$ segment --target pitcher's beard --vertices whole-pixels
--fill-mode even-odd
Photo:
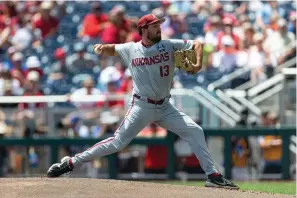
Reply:
[[[160,41],[161,39],[161,34],[159,37],[159,35],[152,37],[149,35],[148,34],[148,38],[151,42],[156,43]]]

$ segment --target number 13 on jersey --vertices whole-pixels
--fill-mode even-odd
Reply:
[[[170,75],[169,74],[169,65],[164,65],[166,66],[160,66],[160,76],[162,77]]]

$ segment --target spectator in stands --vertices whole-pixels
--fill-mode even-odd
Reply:
[[[165,24],[162,25],[163,29],[162,32],[164,31],[165,36],[166,36],[169,38],[174,38],[181,37],[181,35],[187,31],[188,27],[187,28],[187,23],[185,19],[186,18],[181,15],[180,15],[179,11],[176,6],[172,5],[171,5],[169,9],[167,10],[168,20],[165,21]],[[167,24],[167,28],[166,26]]]
[[[7,169],[6,167],[8,164],[8,148],[7,150],[6,146],[0,146],[0,178],[5,176],[6,174]],[[8,131],[8,127],[4,122],[0,122],[0,139],[3,139],[5,135]]]
[[[92,4],[91,13],[87,14],[84,19],[83,22],[83,24],[81,32],[80,31],[79,36],[83,37],[85,36],[89,37],[93,39],[97,39],[100,35],[102,31],[107,24],[108,20],[108,16],[106,14],[102,13],[100,2],[95,2]]]
[[[75,90],[71,95],[71,96],[76,97],[80,97],[78,98],[88,95],[98,95],[102,93],[100,90],[95,88],[94,85],[94,80],[90,77],[88,78],[86,78],[83,82],[83,87]],[[76,102],[74,103],[77,108],[84,109],[91,109],[95,107],[96,107],[96,102]]]
[[[253,43],[253,37],[255,33],[255,31],[251,23],[244,23],[242,26],[244,31],[244,35],[243,46],[241,46],[245,49],[248,49]]]
[[[46,95],[64,95],[69,93],[70,91],[70,86],[71,86],[67,77],[67,73],[64,73],[59,66],[55,66],[52,71],[52,72],[48,77],[45,84],[45,88],[44,91]]]
[[[90,127],[89,126],[85,124],[85,120],[81,117],[78,115],[74,114],[70,114],[64,118],[62,122],[63,124],[67,129],[67,136],[69,137],[92,138],[96,138],[100,136],[100,131],[101,127],[95,125]],[[73,150],[73,149],[80,150],[81,152],[82,148],[81,147],[77,147],[75,146],[70,148]]]
[[[205,41],[204,39],[205,44],[210,44],[214,46],[217,46],[218,44],[218,39],[217,41],[218,35],[218,34],[221,30],[221,20],[219,15],[214,15],[210,18],[209,22],[205,23],[204,27],[205,37]]]
[[[30,71],[26,77],[26,81],[27,80],[24,86],[24,96],[42,96],[43,94],[40,89],[41,89],[40,78],[40,74],[36,71]],[[19,109],[22,110],[26,109],[30,109],[34,111],[37,108],[45,108],[43,107],[47,104],[36,102],[38,103],[19,103]]]
[[[11,31],[10,27],[5,27],[0,33],[0,50],[1,54],[4,54],[7,48],[8,49],[9,47],[9,36]]]
[[[295,50],[293,49],[289,49],[292,47],[292,43],[295,42],[295,36],[292,32],[288,32],[287,26],[287,22],[284,18],[278,20],[278,27],[279,27],[278,31],[271,33],[265,40],[263,44],[264,50],[270,55],[271,61],[273,67],[277,67],[277,66],[285,61],[287,56],[288,56]]]
[[[29,73],[29,72],[34,71],[35,71],[39,74],[38,78],[39,80],[42,76],[43,78],[43,71],[41,67],[41,63],[38,57],[36,56],[31,56],[27,58],[26,62],[25,66],[26,65],[27,70],[25,72],[25,77],[27,77]]]
[[[93,72],[93,68],[94,68],[96,64],[92,55],[91,54],[86,52],[86,47],[84,43],[79,42],[74,45],[75,54],[72,55],[66,59],[66,64],[68,69],[73,75],[85,73],[86,74],[92,74]]]
[[[24,127],[23,136],[23,137],[28,138],[34,137],[32,136],[40,134],[44,135],[46,132],[44,124],[44,114],[42,110],[45,106],[47,104],[40,102],[36,102],[32,103],[19,103],[18,106],[19,110],[17,116],[17,120],[21,122]],[[24,89],[24,96],[42,96],[44,95],[40,89],[41,88],[40,77],[39,73],[36,71],[30,71],[27,76],[27,81],[25,82]],[[27,147],[27,155],[29,155],[29,147]]]
[[[17,16],[18,20],[22,20],[23,24],[26,26],[30,24],[31,23],[32,13],[31,14],[29,10],[27,6],[26,8],[26,2],[17,2],[16,4],[16,8]]]
[[[269,63],[269,60],[266,58],[265,53],[262,46],[263,40],[264,37],[262,33],[255,33],[253,37],[253,41],[254,45],[250,46],[248,49],[248,67],[252,68],[251,69],[251,77],[250,75],[251,80],[255,82],[256,83],[262,81],[266,79],[266,73],[265,75],[266,69],[266,65],[270,64]]]
[[[247,15],[248,13],[248,2],[240,1],[236,1],[238,0],[232,2],[232,4],[233,4],[235,8],[235,12],[237,16]]]
[[[75,115],[70,115],[70,116],[65,118],[64,120],[63,118],[63,124],[68,128],[67,133],[67,137],[76,137],[76,138],[80,136],[79,133],[80,128],[82,125],[82,121],[80,117]]]
[[[266,30],[268,30],[272,32],[277,31],[279,27],[278,28],[278,23],[277,23],[279,19],[279,17],[278,13],[274,13],[271,17],[270,22],[266,27]]]
[[[223,45],[222,40],[224,36],[228,35],[232,38],[234,45],[235,48],[238,49],[239,49],[240,45],[241,45],[241,41],[238,35],[237,35],[233,32],[233,28],[236,23],[237,23],[236,18],[235,20],[233,16],[225,16],[224,18],[223,16],[223,21],[222,21],[224,25],[223,31],[219,32],[218,35],[218,41],[217,50],[219,50],[223,48]]]
[[[126,69],[123,80],[121,82],[120,87],[119,91],[120,89],[120,92],[125,93],[127,94],[132,93],[133,89],[133,83],[131,73],[129,69]]]
[[[272,124],[270,119],[269,118],[269,112],[267,111],[263,112],[262,112],[260,120],[260,123],[257,123],[261,126],[266,127],[272,126],[270,125]]]
[[[271,17],[275,14],[279,15],[280,17],[284,17],[285,15],[285,10],[282,8],[278,6],[278,2],[276,1],[268,1],[264,3],[262,3],[261,9],[258,9],[256,13],[256,22],[258,26],[259,27],[263,30],[265,30],[267,25],[271,24]]]
[[[41,32],[41,39],[44,39],[53,36],[56,32],[59,24],[58,20],[54,17],[50,15],[50,12],[53,7],[53,3],[50,1],[43,1],[40,6],[40,10],[37,14],[33,16],[32,21],[32,25],[33,29],[39,29]]]
[[[167,153],[168,151],[166,146],[159,146],[155,145],[157,146],[148,146],[146,151],[144,164],[145,162],[145,173],[155,173],[159,174],[162,173],[166,173],[166,169],[168,161],[167,160]],[[151,138],[152,137],[164,137],[167,135],[167,131],[164,129],[155,125],[156,124],[152,123],[141,131],[138,136],[143,137]]]
[[[120,5],[116,6],[110,11],[109,16],[109,21],[110,21],[103,30],[101,38],[102,42],[108,44],[116,44],[125,42],[126,40],[127,35],[130,30],[129,27],[129,23],[125,16],[126,9],[123,6]]]
[[[247,15],[239,15],[238,19],[238,23],[236,25],[233,29],[234,34],[239,35],[237,36],[241,39],[240,40],[244,41],[245,37],[244,26],[244,24],[251,24],[251,23]],[[255,30],[254,26],[252,26],[254,30]]]
[[[264,136],[259,138],[259,142],[263,152],[263,169],[262,173],[280,173],[281,171],[281,167],[282,147],[282,140],[280,136]]]
[[[289,16],[290,23],[289,23],[288,27],[288,31],[294,33],[295,37],[296,35],[296,11],[291,11],[290,15]]]
[[[15,32],[15,33],[12,38],[11,42],[17,49],[21,51],[26,49],[30,47],[32,43],[33,39],[33,37],[31,29],[28,27],[27,26],[25,19],[21,18],[19,18],[18,21],[18,28]]]
[[[20,83],[20,84],[24,84],[25,79],[25,75],[24,66],[22,63],[23,59],[23,54],[21,52],[17,52],[13,54],[12,59],[12,66],[11,71],[10,71],[13,78],[17,79]]]
[[[66,5],[65,1],[53,1],[53,8],[51,12],[52,16],[53,16],[57,19],[60,20],[67,14],[66,9]]]
[[[99,123],[100,121],[100,131],[97,135],[97,137],[108,136],[113,136],[119,126],[120,117],[117,115],[116,115],[110,111],[105,111],[101,113],[100,116]]]
[[[137,26],[138,18],[137,18],[133,20],[131,20],[130,25],[130,30],[132,30],[128,33],[127,37],[126,42],[137,42],[141,41],[141,36],[139,34]]]
[[[66,76],[68,76],[70,71],[69,72],[66,64],[66,53],[64,49],[62,48],[57,48],[54,53],[54,57],[56,61],[52,64],[51,68],[54,68],[55,71],[58,71],[62,73]]]
[[[13,78],[11,74],[8,69],[5,68],[0,66],[0,96],[14,96],[21,95],[23,91],[21,87],[21,85],[19,81]],[[1,106],[3,107],[3,105],[5,106],[5,104],[2,104]],[[15,106],[15,104],[12,104],[12,106]]]
[[[0,11],[0,30],[2,30],[6,27],[10,27],[11,33],[15,32],[12,30],[14,29],[13,27],[17,22],[17,14],[15,4],[15,2],[5,2],[1,4]]]
[[[100,89],[105,92],[107,90],[107,86],[108,82],[116,82],[117,86],[120,82],[120,80],[122,76],[121,72],[114,66],[108,66],[104,68],[101,71],[98,81]]]
[[[270,113],[269,116],[269,120],[270,118],[273,127],[278,128],[280,127],[280,121],[278,115],[275,113]]]
[[[4,111],[0,110],[0,123],[3,122],[5,122],[7,120],[6,115]]]
[[[124,98],[122,99],[115,99],[104,102],[101,101],[97,103],[97,106],[100,107],[108,107],[106,108],[111,109],[112,112],[121,114],[124,106]],[[107,97],[110,95],[117,95],[122,94],[118,88],[118,82],[111,79],[110,78],[107,82],[107,89],[104,93]]]
[[[238,63],[238,57],[237,52],[235,48],[235,44],[234,41],[230,35],[225,35],[221,40],[221,47],[220,51],[213,53],[212,58],[213,63],[212,64],[214,67],[219,68],[221,72],[225,73],[229,73],[234,71],[237,67]]]
[[[168,0],[162,0],[161,3],[161,7],[160,8],[162,12],[163,10],[163,13],[167,13],[167,11],[169,8],[171,4],[172,3]]]
[[[17,52],[16,48],[14,46],[10,46],[7,50],[7,57],[5,57],[2,63],[3,63],[3,67],[4,65],[7,69],[11,69],[13,67],[12,62],[12,56],[15,55],[13,54]]]
[[[248,180],[249,178],[248,166],[248,162],[250,155],[251,150],[250,149],[248,140],[246,137],[242,137],[238,138],[239,137],[233,137],[232,140],[232,178],[235,180]]]
[[[192,10],[192,2],[188,1],[172,1],[172,4],[171,5],[175,6],[179,11],[179,16],[180,14],[183,18],[190,14],[191,14]]]
[[[211,11],[213,11],[215,10],[215,6],[211,6],[214,5],[213,1],[209,1],[209,2],[202,0],[204,1],[200,1],[199,0],[195,1],[192,5],[192,13],[198,15],[198,14],[204,17],[208,15],[209,15],[210,9],[214,9]],[[215,1],[216,3],[218,2],[216,1]],[[213,12],[211,12],[213,13],[215,12]]]
[[[156,15],[158,18],[167,17],[168,20],[168,17],[166,16],[165,15],[171,4],[171,2],[167,0],[163,0],[162,2],[161,0],[161,6],[152,10],[152,14]],[[165,23],[161,24],[161,29],[162,27],[162,25]]]

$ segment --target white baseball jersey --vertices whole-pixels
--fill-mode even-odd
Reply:
[[[87,162],[91,161],[97,157],[108,155],[121,150],[126,147],[137,134],[145,127],[149,124],[153,123],[177,134],[190,144],[192,150],[199,160],[202,168],[207,175],[217,172],[205,142],[205,137],[202,128],[197,125],[191,118],[179,110],[166,100],[159,104],[153,104],[146,101],[137,99],[137,97],[133,97],[130,108],[118,128],[115,132],[113,137],[108,138],[96,144],[82,153],[77,154],[71,158],[71,164],[76,168]],[[174,51],[182,49],[191,49],[193,45],[193,41],[174,40],[161,40],[161,41],[149,47],[143,46],[141,42],[134,43],[134,42],[116,45],[116,51],[123,59],[128,66],[132,76],[134,88],[134,94],[154,100],[161,100],[169,96],[174,74]]]
[[[133,81],[133,90],[135,94],[149,98],[155,100],[159,100],[169,96],[174,74],[174,51],[184,49],[192,49],[193,44],[193,40],[186,40],[171,39],[167,40],[163,40],[149,47],[144,46],[141,41],[136,43],[135,42],[131,42],[123,44],[117,44],[115,48],[116,52],[120,55],[124,62],[128,67],[130,69]]]

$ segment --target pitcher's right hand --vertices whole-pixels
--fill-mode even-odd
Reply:
[[[95,44],[93,48],[95,53],[95,54],[100,55],[102,54],[104,46],[103,44]]]

